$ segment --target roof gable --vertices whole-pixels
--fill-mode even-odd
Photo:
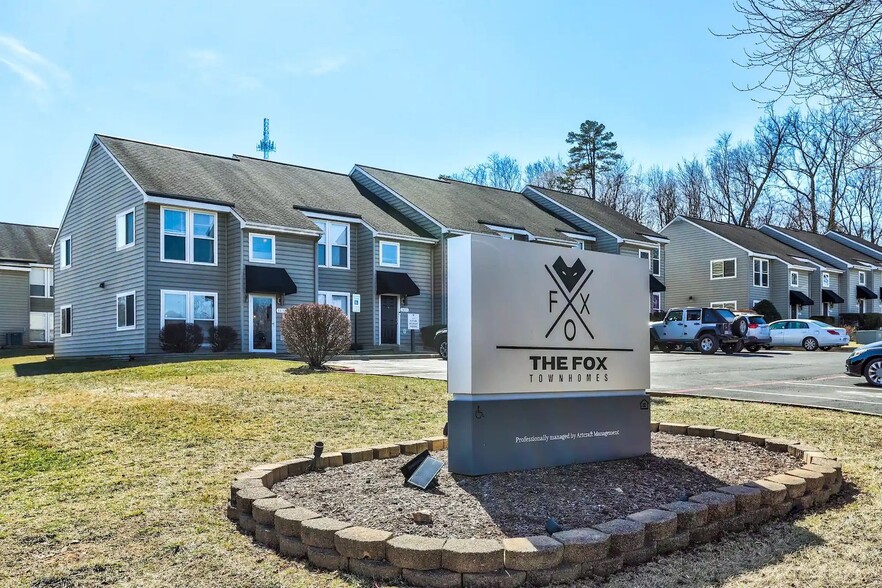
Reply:
[[[860,265],[862,264],[877,265],[880,263],[871,257],[828,236],[811,232],[784,228],[771,225],[765,225],[771,230],[787,236],[819,250],[824,253],[852,265],[856,264]]]
[[[0,261],[11,261],[25,263],[35,263],[47,265],[53,265],[53,259],[51,248],[57,232],[57,228],[0,222]]]

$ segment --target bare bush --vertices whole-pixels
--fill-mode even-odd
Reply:
[[[350,321],[340,309],[332,305],[318,304],[303,304],[288,309],[282,318],[281,332],[289,351],[299,355],[312,369],[321,368],[330,358],[341,353],[350,347],[351,341]]]

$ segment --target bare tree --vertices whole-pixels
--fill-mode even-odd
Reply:
[[[451,174],[447,176],[456,180],[510,190],[520,190],[523,185],[523,180],[520,165],[516,159],[507,155],[500,155],[497,151],[488,156],[487,161],[465,168],[462,172]]]
[[[617,160],[605,170],[598,173],[596,186],[597,190],[597,201],[640,222],[644,214],[644,193],[639,177],[632,170],[632,164],[623,160]]]
[[[647,173],[645,179],[647,201],[654,208],[658,227],[662,227],[667,224],[679,214],[679,206],[677,194],[677,183],[672,171],[663,169],[655,165]]]
[[[802,116],[798,111],[791,111],[788,115],[787,133],[785,143],[785,155],[780,166],[776,170],[776,175],[791,194],[792,209],[786,224],[791,227],[817,232],[822,225],[821,212],[823,207],[820,191],[824,164],[833,132],[822,113],[814,111]]]
[[[559,186],[559,181],[565,172],[566,166],[559,155],[555,158],[547,156],[525,166],[525,184],[548,188],[555,188]]]
[[[691,160],[685,160],[677,165],[675,175],[678,191],[682,200],[683,212],[688,216],[700,218],[704,218],[708,204],[708,198],[710,190],[710,182],[704,164],[695,157]]]
[[[752,89],[761,88],[772,91],[776,97],[791,96],[806,100],[815,100],[820,96],[833,103],[853,105],[862,116],[866,130],[882,130],[882,3],[876,0],[738,0],[734,8],[745,18],[745,24],[724,35],[729,38],[748,37],[752,44],[742,65],[760,70],[762,78]]]

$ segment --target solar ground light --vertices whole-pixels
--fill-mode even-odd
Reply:
[[[425,450],[402,466],[400,470],[406,480],[406,483],[424,490],[438,485],[437,477],[444,465],[443,462],[431,456],[428,450]]]

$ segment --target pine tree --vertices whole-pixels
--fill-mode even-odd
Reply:
[[[566,142],[572,146],[569,150],[570,159],[563,177],[559,183],[562,187],[571,191],[580,185],[588,184],[587,190],[591,199],[596,197],[597,174],[610,170],[613,164],[622,158],[621,154],[617,152],[617,143],[613,139],[613,133],[606,130],[604,125],[595,121],[587,120],[581,124],[578,132],[568,132]]]

